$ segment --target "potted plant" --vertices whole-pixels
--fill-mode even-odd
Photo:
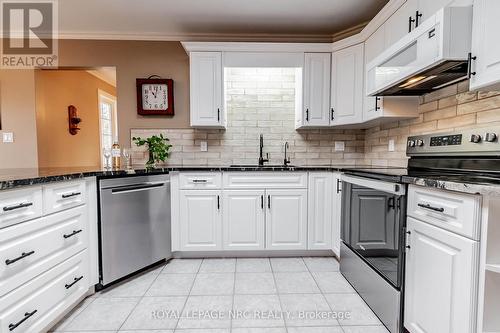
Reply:
[[[150,137],[145,139],[138,137],[133,137],[132,139],[134,143],[138,146],[142,146],[147,145],[149,153],[149,158],[146,164],[146,168],[151,169],[155,168],[157,163],[166,161],[170,154],[170,150],[172,146],[169,143],[169,139],[160,134],[159,136],[154,135]]]

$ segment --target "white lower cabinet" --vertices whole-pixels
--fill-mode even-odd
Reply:
[[[221,191],[217,190],[180,190],[180,206],[179,210],[180,220],[180,244],[181,250],[187,251],[196,250],[222,250],[222,224],[221,201]]]
[[[342,188],[341,173],[333,173],[333,191],[331,203],[332,215],[332,250],[338,258],[340,256],[341,230],[341,222],[342,200]]]
[[[466,333],[475,332],[477,287],[477,267],[479,243],[435,226],[409,217],[407,225],[408,237],[406,257],[405,306],[405,328],[412,333]]]
[[[223,197],[223,246],[224,250],[261,250],[265,248],[265,190],[229,190],[224,192]]]
[[[307,249],[307,189],[288,189],[286,190],[266,190],[267,200],[266,225],[266,249]]]
[[[330,172],[317,172],[313,173],[309,173],[308,198],[308,249],[332,249],[332,216],[333,212],[332,208],[333,192],[333,174]]]

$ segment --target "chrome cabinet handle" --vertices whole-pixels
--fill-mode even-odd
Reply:
[[[334,120],[334,108],[331,108],[331,120]]]
[[[26,203],[22,203],[10,206],[7,206],[3,207],[3,211],[10,211],[27,207],[32,206],[33,204],[32,202],[28,202]]]
[[[27,252],[23,252],[19,257],[13,259],[9,259],[5,260],[5,264],[8,265],[12,264],[31,255],[35,253],[35,251],[31,251]]]
[[[309,122],[309,110],[307,107],[306,112],[306,121]]]
[[[412,30],[412,24],[416,22],[417,21],[410,16],[409,19],[409,27],[408,32],[411,32]]]
[[[221,196],[217,195],[217,209],[220,210],[220,197]]]
[[[68,289],[70,288],[82,279],[83,279],[83,275],[79,277],[75,277],[73,281],[74,282],[72,282],[69,284],[65,284],[65,288]]]
[[[472,62],[476,60],[477,60],[477,58],[476,56],[472,56],[472,53],[469,53],[468,56],[468,69],[467,74],[468,72],[468,78],[472,78],[471,77],[476,75],[476,72],[474,71],[472,71]]]
[[[192,182],[195,183],[206,183],[209,181],[205,179],[193,179]]]
[[[268,195],[268,209],[271,209],[271,197],[272,196]]]
[[[31,312],[27,312],[24,314],[24,318],[17,322],[18,323],[12,324],[12,323],[8,325],[9,331],[13,331],[15,329],[24,322],[32,316],[38,311],[36,309]]]
[[[423,15],[420,11],[417,10],[416,12],[415,27],[418,27],[420,23],[419,20]]]
[[[63,194],[60,196],[64,199],[76,196],[81,195],[81,192],[73,192],[71,193],[67,194]]]
[[[342,191],[340,186],[341,182],[340,178],[339,180],[338,178],[337,181],[336,192],[339,193]]]
[[[264,209],[264,195],[261,195],[261,209]]]
[[[420,204],[419,202],[418,206],[423,208],[439,212],[444,212],[444,208],[442,207],[434,207],[429,204]]]
[[[78,229],[80,230],[75,230],[71,233],[69,234],[65,234],[62,236],[66,239],[71,237],[83,231],[81,230],[83,229]]]

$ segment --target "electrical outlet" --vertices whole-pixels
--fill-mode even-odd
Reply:
[[[335,141],[335,151],[344,151],[345,149],[345,142],[341,141]]]
[[[201,141],[200,144],[200,151],[205,152],[209,151],[208,150],[208,146],[207,141]]]
[[[4,132],[3,134],[2,132],[3,139],[3,143],[13,143],[14,141],[14,137],[12,132]]]
[[[395,141],[394,139],[390,139],[388,142],[388,151],[390,152],[394,152],[395,150]]]

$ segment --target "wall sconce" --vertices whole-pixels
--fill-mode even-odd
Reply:
[[[71,105],[69,106],[68,107],[68,115],[69,129],[69,133],[72,135],[76,135],[80,129],[78,125],[82,120],[78,116],[76,107],[72,105]]]

